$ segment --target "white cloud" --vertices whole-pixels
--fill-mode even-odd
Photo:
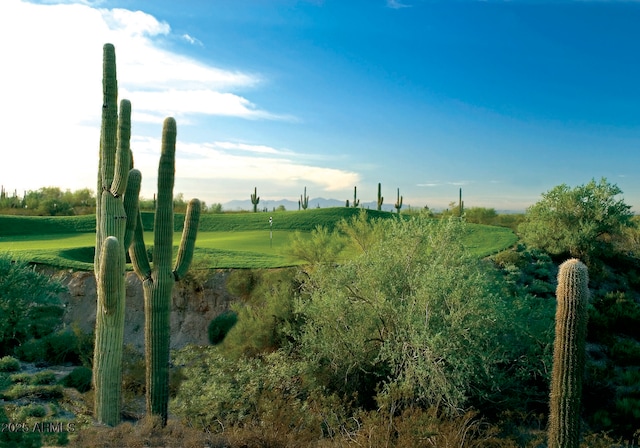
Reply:
[[[171,26],[144,12],[92,7],[92,2],[44,4],[34,4],[19,0],[1,0],[0,5],[0,60],[4,61],[0,75],[0,119],[3,123],[3,154],[0,166],[0,181],[6,188],[33,189],[51,185],[74,189],[95,186],[102,94],[102,47],[107,41],[116,46],[119,98],[131,98],[133,105],[132,124],[135,129],[145,128],[135,124],[150,122],[160,124],[166,115],[179,116],[183,126],[192,122],[191,117],[221,115],[250,119],[293,120],[288,116],[268,112],[238,93],[239,89],[257,88],[263,81],[260,76],[242,71],[224,70],[167,50],[161,44],[171,33]],[[326,173],[323,169],[289,163],[289,178],[295,173],[319,179]],[[235,164],[245,163],[236,159]]]
[[[176,173],[182,183],[189,183],[191,190],[200,191],[197,195],[209,203],[226,201],[235,198],[227,196],[228,192],[213,191],[206,185],[223,184],[227,181],[244,181],[245,185],[262,184],[271,184],[283,187],[299,187],[305,185],[312,185],[324,192],[330,192],[353,188],[360,180],[359,174],[351,171],[311,165],[299,162],[297,154],[262,145],[254,145],[231,142],[218,142],[203,144],[178,142],[176,149]],[[152,138],[134,138],[132,145],[136,165],[143,173],[143,186],[141,196],[151,197],[155,189],[157,166],[159,156],[160,140]],[[144,173],[154,173],[151,176]]]

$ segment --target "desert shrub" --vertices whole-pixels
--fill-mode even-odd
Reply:
[[[51,371],[46,370],[44,371],[37,372],[31,375],[29,382],[29,384],[34,385],[48,385],[56,383],[56,378],[55,373]]]
[[[626,293],[621,291],[615,291],[595,296],[590,305],[589,324],[589,339],[602,342],[611,342],[612,335],[619,333],[638,338],[640,337],[640,305]]]
[[[84,393],[91,389],[92,382],[92,371],[89,367],[80,366],[75,368],[67,375],[61,379],[61,384],[66,387],[74,388],[80,392]]]
[[[11,356],[5,356],[0,359],[0,372],[14,372],[20,370],[20,362],[15,358]]]
[[[326,263],[334,263],[339,260],[340,255],[345,247],[345,241],[337,231],[330,232],[325,226],[317,225],[310,233],[297,231],[290,237],[290,244],[288,248],[288,253],[293,259],[302,260],[310,265]]]
[[[229,310],[224,312],[212,319],[208,327],[208,332],[209,342],[213,345],[219,344],[233,327],[236,323],[238,319],[237,313]]]
[[[41,418],[47,416],[47,410],[44,406],[36,404],[27,404],[29,405],[22,406],[19,411],[16,420],[20,421],[24,421],[26,419],[30,417]]]
[[[53,400],[62,398],[63,394],[61,386],[57,385],[35,385],[15,384],[4,391],[3,396],[9,400],[16,400],[21,398],[25,398],[47,400]]]
[[[315,388],[313,383],[305,374],[307,369],[305,364],[290,358],[281,350],[256,357],[229,358],[223,355],[219,347],[200,347],[190,346],[177,352],[174,362],[183,366],[185,378],[175,399],[171,404],[174,413],[189,425],[203,428],[209,431],[218,431],[220,426],[235,425],[243,426],[255,424],[283,427],[304,429],[319,435],[324,431],[338,431],[338,421],[344,420],[344,406],[333,396]]]
[[[55,364],[59,364],[69,362],[76,364],[81,363],[82,356],[80,352],[80,343],[77,336],[73,331],[67,330],[62,330],[37,339],[31,339],[16,348],[15,352],[18,357],[24,361]]]
[[[640,342],[629,338],[620,338],[612,345],[610,352],[611,359],[618,365],[623,366],[636,366],[640,365]]]
[[[17,431],[4,431],[0,432],[0,446],[11,448],[39,448],[43,446],[42,439],[42,435],[38,432],[15,430]],[[0,406],[0,424],[4,424],[17,423],[14,421],[10,421],[5,411],[4,406]],[[20,428],[23,428],[26,423],[20,421]]]
[[[232,305],[232,311],[237,314],[237,322],[228,333],[221,344],[222,348],[227,355],[236,357],[244,355],[252,356],[265,351],[273,351],[284,345],[297,325],[296,317],[293,312],[295,291],[299,288],[299,283],[294,269],[280,269],[268,271],[257,271],[250,275],[254,280],[251,293],[244,297],[243,302],[237,302]]]
[[[546,331],[548,321],[543,327],[531,326],[531,313],[544,304],[511,296],[492,266],[471,256],[463,245],[464,224],[458,220],[431,220],[419,218],[384,221],[384,238],[366,253],[338,266],[320,266],[309,275],[295,310],[304,322],[300,335],[296,338],[297,353],[313,367],[313,374],[330,390],[341,396],[356,396],[362,406],[400,409],[410,405],[447,409],[454,413],[470,404],[485,405],[504,401],[511,392],[510,404],[517,405],[518,380],[535,374],[546,375],[543,352],[550,344],[550,333]]]
[[[52,332],[59,326],[62,309],[56,294],[62,290],[60,283],[45,275],[39,273],[24,261],[14,260],[7,254],[0,254],[0,308],[0,355],[12,354],[13,348],[33,337],[38,337]]]

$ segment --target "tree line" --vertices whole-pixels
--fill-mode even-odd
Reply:
[[[13,214],[43,216],[68,216],[90,214],[95,213],[96,199],[94,191],[88,188],[73,190],[68,189],[64,190],[58,187],[43,187],[37,190],[28,190],[19,195],[17,189],[9,194],[2,185],[0,191],[0,214]],[[188,203],[181,192],[174,196],[174,210],[178,213],[185,213]],[[139,204],[141,211],[154,211],[156,206],[156,197],[149,199],[141,198]],[[208,206],[202,201],[203,212],[212,213],[222,213],[222,205],[218,203]]]

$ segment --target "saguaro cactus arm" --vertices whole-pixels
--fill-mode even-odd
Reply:
[[[551,383],[548,443],[549,448],[578,448],[580,435],[580,406],[582,390],[582,381],[585,365],[585,353],[589,296],[588,283],[588,268],[577,259],[569,259],[561,265],[558,273],[557,304],[555,323],[554,357]]]
[[[185,217],[184,227],[174,270],[174,275],[176,282],[183,278],[190,266],[193,256],[199,220],[201,212],[201,205],[199,199],[192,199],[188,205]]]

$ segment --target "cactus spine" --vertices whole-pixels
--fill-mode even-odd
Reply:
[[[94,266],[97,288],[97,304],[93,369],[94,411],[96,420],[104,424],[114,426],[120,422],[122,360],[124,329],[125,283],[125,253],[134,231],[135,219],[127,220],[127,216],[136,217],[140,184],[140,172],[130,169],[132,157],[129,145],[131,105],[128,100],[122,100],[118,118],[115,49],[110,43],[103,46],[103,96],[99,170],[97,183],[96,218],[96,241]]]
[[[306,187],[304,187],[304,192],[302,196],[301,194],[301,198],[299,202],[299,206],[301,206],[305,211],[308,207],[308,204],[309,198],[306,194]]]
[[[377,205],[377,210],[380,211],[381,211],[381,209],[383,202],[384,199],[381,194],[381,183],[378,183]]]
[[[399,214],[403,204],[403,198],[404,197],[400,196],[399,189],[398,187],[397,192],[397,200],[394,206],[397,210],[398,215]]]
[[[589,296],[588,283],[588,268],[577,259],[571,259],[561,264],[558,275],[557,298],[553,366],[551,384],[548,444],[549,448],[578,448],[580,431],[580,406],[584,368]]]
[[[254,187],[254,193],[250,195],[251,199],[251,203],[253,204],[253,212],[256,213],[257,211],[257,206],[259,203],[260,199],[261,198],[257,196],[257,187]]]
[[[144,241],[141,220],[139,213],[133,241],[129,251],[135,272],[142,279],[145,305],[145,351],[146,373],[146,413],[160,416],[164,426],[168,415],[169,383],[170,311],[173,285],[186,274],[193,256],[201,205],[197,199],[192,199],[188,204],[182,236],[176,262],[172,269],[174,224],[173,195],[175,165],[176,121],[170,117],[164,120],[162,139],[162,151],[159,164],[157,202],[154,223],[153,268],[148,259]]]

